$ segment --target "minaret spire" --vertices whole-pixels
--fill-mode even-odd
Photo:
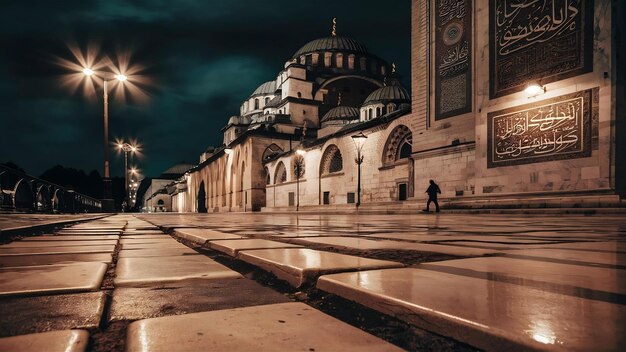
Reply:
[[[332,30],[332,35],[333,37],[337,36],[336,25],[337,25],[336,16],[332,21],[333,25]]]

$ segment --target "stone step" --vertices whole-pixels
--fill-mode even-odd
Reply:
[[[128,327],[126,347],[129,352],[158,350],[167,351],[181,350],[190,351],[210,350],[219,351],[392,351],[401,351],[401,349],[314,309],[302,303],[284,303],[232,309],[142,320],[131,323]]]
[[[16,295],[24,295],[79,292],[94,291],[99,289],[107,268],[107,264],[96,262],[82,262],[62,265],[51,265],[20,267],[0,268],[0,297]]]
[[[329,273],[385,268],[403,267],[403,264],[395,262],[371,259],[348,255],[300,248],[289,248],[287,249],[274,249],[248,250],[239,252],[238,258],[243,261],[258,267],[275,275],[280,279],[285,281],[295,287],[299,287],[308,283],[314,283],[318,276]]]
[[[9,337],[5,338],[0,338],[0,351],[44,351],[82,352],[86,350],[89,340],[89,333],[84,330],[66,330],[64,331],[55,331],[33,334]]]
[[[621,350],[626,342],[625,326],[626,306],[544,291],[519,284],[514,284],[416,268],[403,268],[328,275],[321,276],[316,285],[319,289],[359,303],[365,306],[390,315],[428,331],[443,335],[482,349],[492,351],[522,350],[595,351]]]

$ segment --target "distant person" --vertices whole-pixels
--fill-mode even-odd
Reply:
[[[428,195],[427,208],[422,211],[427,212],[429,212],[430,204],[433,201],[436,207],[436,212],[440,212],[440,208],[437,200],[438,194],[441,194],[441,191],[438,185],[431,179],[429,182],[430,184],[425,193],[429,194]]]

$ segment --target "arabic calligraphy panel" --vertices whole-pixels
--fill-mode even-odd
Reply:
[[[585,157],[591,156],[592,144],[592,122],[598,113],[597,102],[598,89],[593,89],[562,96],[538,102],[504,110],[488,113],[488,168]]]
[[[471,43],[472,33],[471,0],[437,0],[435,8],[435,119],[439,120],[471,111],[471,98],[472,94],[471,79]]]
[[[491,99],[523,90],[528,82],[535,81],[545,84],[592,71],[593,5],[593,0],[490,0],[490,57],[491,61],[490,80]]]

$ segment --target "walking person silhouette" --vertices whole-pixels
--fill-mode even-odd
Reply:
[[[438,194],[441,194],[441,191],[438,185],[431,179],[429,182],[430,184],[425,193],[429,194],[428,195],[427,208],[422,211],[427,212],[429,212],[429,210],[431,202],[433,202],[434,203],[436,208],[436,212],[440,212],[440,209],[437,198]]]

